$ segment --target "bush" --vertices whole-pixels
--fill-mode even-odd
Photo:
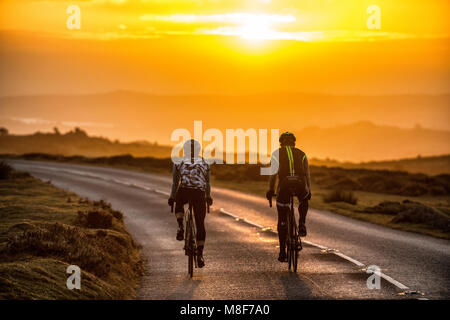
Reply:
[[[352,192],[348,192],[340,190],[335,190],[330,193],[324,197],[324,202],[328,203],[335,202],[343,202],[348,203],[354,205],[356,205],[358,200],[357,199]]]
[[[421,204],[413,204],[408,206],[405,210],[397,214],[392,220],[393,223],[401,223],[403,222],[424,225],[427,225],[433,228],[439,229],[445,232],[450,232],[450,219],[445,216],[440,214],[434,209]]]
[[[373,207],[367,207],[364,211],[364,212],[373,213],[381,213],[391,215],[396,215],[404,210],[405,205],[398,202],[390,201],[384,201]]]
[[[0,180],[5,180],[11,177],[13,171],[12,167],[3,161],[1,161],[0,164]]]
[[[87,228],[102,229],[107,229],[112,227],[112,220],[113,216],[108,212],[101,210],[94,210],[86,212],[79,211],[78,213],[77,224]]]

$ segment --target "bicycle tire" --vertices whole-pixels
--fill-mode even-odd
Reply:
[[[194,256],[191,252],[188,256],[188,273],[191,279],[193,276],[193,268],[194,260]]]
[[[293,237],[294,241],[293,256],[293,269],[294,273],[297,273],[298,261],[299,247],[298,238],[297,227],[295,222],[294,220],[293,227]]]
[[[288,266],[288,270],[291,271],[292,264],[291,245],[291,241],[290,243],[291,237],[290,218],[288,215],[287,220],[287,237],[286,242],[287,252]]]
[[[187,212],[186,228],[185,249],[187,254],[188,260],[188,274],[192,279],[193,275],[194,253],[193,250],[192,233],[192,229],[190,217],[190,211]]]
[[[297,272],[298,260],[298,244],[297,229],[296,225],[295,216],[293,196],[291,196],[290,201],[290,207],[288,221],[288,230],[290,246],[289,255],[290,256],[289,271],[291,271],[291,270],[295,273]],[[292,268],[291,268],[291,264],[292,264]]]

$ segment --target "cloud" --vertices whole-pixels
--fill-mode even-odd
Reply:
[[[257,21],[261,23],[271,24],[275,24],[295,22],[296,18],[292,15],[267,14],[261,13],[245,13],[239,12],[237,13],[214,14],[208,15],[186,14],[158,15],[146,14],[140,17],[141,20],[146,21],[161,21],[177,23],[222,23],[241,24],[245,24],[253,21]]]
[[[7,117],[2,119],[4,119],[12,121],[21,123],[27,125],[47,125],[52,126],[75,127],[82,127],[105,128],[113,128],[114,124],[110,123],[94,122],[87,122],[65,121],[60,121],[50,120],[39,118],[17,117]]]
[[[270,30],[263,32],[252,33],[247,31],[245,28],[235,27],[221,27],[214,29],[205,29],[200,31],[200,33],[213,35],[232,36],[239,36],[244,38],[266,40],[286,40],[312,42],[323,41],[327,42],[332,41],[348,42],[361,41],[389,40],[410,39],[416,38],[414,35],[402,33],[385,32],[375,31],[358,31],[336,30],[312,31],[288,32],[282,32]]]
[[[328,42],[332,41],[341,42],[367,41],[388,40],[417,39],[446,38],[447,36],[443,34],[422,34],[420,35],[408,33],[394,32],[387,32],[379,30],[324,30],[302,31],[280,31],[276,30],[277,26],[291,24],[298,20],[295,16],[288,14],[283,15],[278,14],[250,13],[239,12],[235,13],[213,14],[208,15],[194,14],[180,14],[162,15],[146,14],[141,16],[139,20],[154,22],[169,22],[175,24],[182,24],[197,25],[197,28],[187,31],[182,27],[178,30],[154,30],[155,34],[162,35],[184,34],[193,35],[206,35],[235,36],[247,39],[304,41],[309,42],[317,41]],[[201,25],[215,24],[219,25],[214,28],[206,28]]]

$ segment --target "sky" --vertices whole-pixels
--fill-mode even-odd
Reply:
[[[21,0],[0,0],[0,96],[39,94],[71,94],[105,92],[121,89],[159,94],[192,94],[219,93],[228,94],[282,92],[312,92],[342,94],[356,94],[440,93],[448,92],[450,76],[449,47],[449,2],[445,0],[358,0],[225,0],[87,0],[83,1]],[[66,11],[71,4],[80,7],[80,29],[68,30],[67,22],[71,15]],[[369,29],[367,22],[375,13],[367,9],[374,4],[379,8],[379,22],[378,29]]]

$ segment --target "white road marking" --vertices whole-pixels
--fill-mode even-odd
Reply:
[[[380,273],[380,277],[384,279],[394,285],[403,290],[407,290],[410,288],[406,286],[399,282],[387,275],[381,272]]]
[[[350,257],[346,255],[341,253],[342,252],[336,252],[335,250],[334,254],[348,261],[353,263],[359,267],[364,267],[365,265],[357,260]]]
[[[168,196],[170,196],[170,193],[168,192],[163,191],[156,189],[151,190],[156,193]]]
[[[222,208],[221,207],[219,211],[222,213],[230,216],[237,220],[241,221],[241,220],[248,224],[261,229],[265,229],[266,228],[262,226],[246,219],[233,214],[229,212]],[[274,232],[272,231],[274,230],[270,229],[271,232]]]
[[[324,246],[317,244],[314,243],[309,241],[303,240],[302,241],[302,242],[307,244],[318,248],[322,250],[327,250],[328,248]]]

